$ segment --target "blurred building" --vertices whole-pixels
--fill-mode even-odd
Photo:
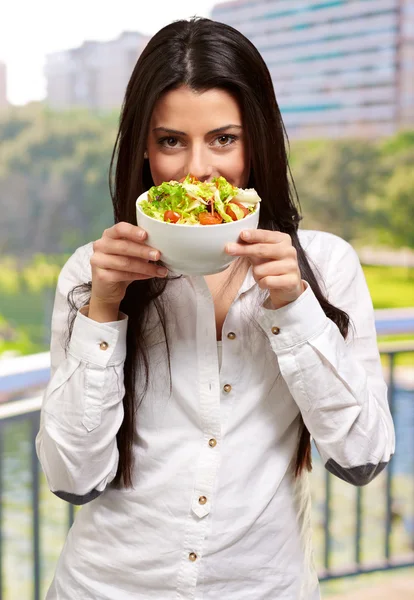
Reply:
[[[7,68],[5,63],[0,62],[0,110],[8,107],[9,105],[7,97]]]
[[[127,84],[138,58],[149,38],[137,32],[124,32],[117,39],[105,42],[91,41],[85,41],[81,47],[47,55],[46,59],[45,74],[47,82],[47,102],[53,109],[65,109],[75,107],[84,107],[95,110],[106,110],[117,109],[121,106]]]
[[[213,9],[213,19],[229,24],[244,33],[259,49],[270,70],[278,101],[290,137],[339,136],[374,136],[391,134],[400,128],[414,126],[414,0],[239,0],[220,4]]]

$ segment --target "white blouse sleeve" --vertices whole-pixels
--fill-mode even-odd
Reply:
[[[51,354],[51,378],[43,398],[40,429],[36,441],[37,453],[51,490],[59,497],[75,504],[83,504],[97,497],[115,477],[118,464],[118,454],[116,435],[123,419],[123,368],[126,352],[127,318],[123,314],[120,321],[104,324],[93,321],[79,311],[76,316],[70,341],[65,352],[65,339],[68,329],[69,307],[66,294],[77,285],[91,278],[84,266],[90,262],[84,247],[78,249],[62,269],[58,282],[52,319]]]
[[[388,463],[395,450],[395,434],[387,398],[387,388],[383,378],[376,337],[373,307],[362,269],[357,254],[349,244],[341,240],[340,251],[332,260],[326,276],[327,297],[333,305],[347,312],[351,320],[350,331],[345,341],[336,325],[324,313],[310,287],[294,302],[278,310],[261,309],[260,322],[278,359],[281,372],[313,438],[326,468],[335,475],[355,485],[364,485],[371,481]]]

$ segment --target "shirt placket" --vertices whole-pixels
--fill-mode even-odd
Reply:
[[[196,321],[196,333],[198,360],[198,395],[202,438],[201,447],[195,472],[195,484],[192,492],[191,507],[187,521],[182,552],[182,559],[177,586],[177,599],[194,600],[200,566],[203,556],[204,544],[208,526],[208,517],[210,513],[213,499],[213,493],[221,456],[221,444],[222,440],[220,406],[220,386],[216,345],[214,305],[208,289],[203,278],[192,278],[192,282],[196,295],[197,316]]]
[[[242,356],[243,344],[247,342],[243,337],[241,329],[241,303],[239,298],[236,298],[229,310],[223,325],[222,336],[222,364],[220,372],[221,420],[222,439],[224,437],[228,427],[234,403],[240,390],[241,384],[243,380],[243,367]]]

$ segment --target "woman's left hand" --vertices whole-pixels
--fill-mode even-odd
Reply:
[[[292,244],[291,237],[287,234],[275,231],[257,229],[243,231],[241,237],[242,243],[231,243],[226,245],[226,252],[234,256],[247,257],[252,265],[253,275],[260,288],[269,290],[272,303],[275,309],[280,308],[296,300],[306,289],[305,284],[302,279],[297,259],[297,253]]]

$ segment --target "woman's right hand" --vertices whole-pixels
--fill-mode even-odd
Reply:
[[[168,272],[166,268],[148,262],[160,260],[159,251],[144,244],[148,234],[141,228],[126,222],[121,222],[104,231],[102,237],[93,243],[93,254],[90,261],[92,269],[92,290],[88,317],[100,321],[116,320],[114,316],[118,314],[119,305],[124,297],[128,286],[132,281],[149,279],[154,277],[165,278]]]

